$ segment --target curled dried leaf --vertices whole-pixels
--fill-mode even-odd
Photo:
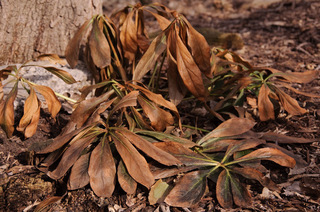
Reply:
[[[39,56],[38,55],[37,59],[42,61],[45,60],[43,61],[48,61],[53,64],[58,64],[63,65],[63,66],[67,64],[66,60],[65,60],[61,58],[56,54],[43,54]]]
[[[87,20],[76,33],[72,39],[69,42],[65,51],[65,55],[67,60],[71,67],[72,68],[73,68],[77,65],[79,56],[80,44],[85,35],[89,27],[92,22],[92,19],[88,20]]]
[[[246,155],[235,160],[236,161],[240,162],[241,161],[262,160],[269,160],[279,164],[279,165],[292,168],[294,167],[296,163],[294,159],[281,151],[277,149],[266,147],[268,148],[264,148],[258,149]]]
[[[151,122],[151,126],[156,130],[159,131],[163,131],[167,126],[171,126],[174,122],[174,120],[171,114],[168,112],[162,109],[152,102],[151,102],[147,100],[142,97],[138,97],[138,101],[141,106],[142,107],[144,112]]]
[[[166,37],[164,33],[162,33],[156,37],[152,42],[149,47],[140,60],[135,69],[133,75],[133,80],[136,81],[140,81],[145,74],[153,68],[156,62],[159,57],[164,51],[166,48]]]
[[[91,33],[89,37],[89,44],[91,56],[93,61],[96,66],[100,68],[104,68],[109,65],[111,64],[111,56],[110,47],[108,42],[103,32],[103,19],[101,19],[95,18],[93,22],[93,27],[91,31]]]
[[[45,99],[48,107],[48,109],[52,117],[55,118],[57,114],[60,110],[61,108],[61,104],[57,97],[56,96],[52,89],[46,86],[40,85],[33,85],[41,94]]]
[[[275,92],[279,98],[281,103],[281,104],[287,112],[293,115],[301,115],[307,112],[308,111],[300,107],[297,101],[281,90],[277,88],[275,88]]]
[[[24,107],[24,114],[19,123],[19,125],[17,128],[18,131],[24,132],[25,136],[27,138],[32,136],[36,131],[40,115],[40,102],[37,97],[34,89],[31,85],[30,89],[30,93],[27,99],[26,100]]]
[[[17,95],[18,87],[18,82],[16,82],[12,89],[6,98],[7,99],[1,99],[0,104],[0,124],[2,128],[5,132],[7,136],[7,137],[11,137],[14,131],[14,101]]]
[[[207,77],[212,78],[210,59],[211,55],[210,54],[210,47],[203,35],[194,29],[184,16],[181,16],[184,22],[187,26],[188,42],[189,47],[190,45],[191,52],[194,59],[199,68]]]
[[[274,107],[272,103],[269,98],[270,91],[269,87],[265,84],[262,84],[262,85],[259,91],[258,102],[259,116],[261,121],[266,121],[270,119],[274,120],[275,118]]]

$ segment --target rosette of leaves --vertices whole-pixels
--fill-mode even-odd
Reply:
[[[133,90],[125,94],[124,89],[119,86],[119,88],[106,92],[98,97],[84,100],[79,103],[72,114],[69,122],[63,131],[49,146],[42,150],[37,152],[38,156],[42,159],[38,166],[39,169],[47,173],[50,178],[59,179],[68,176],[68,188],[72,190],[79,188],[89,184],[95,193],[99,196],[110,197],[115,189],[116,182],[118,181],[122,189],[129,194],[134,193],[138,183],[148,188],[154,184],[154,177],[149,168],[148,161],[155,161],[165,166],[180,166],[181,162],[170,154],[160,149],[146,139],[130,130],[125,127],[126,123],[121,120],[125,110],[129,110],[137,105],[140,97],[139,91],[145,95],[143,101],[147,100],[149,104],[155,104],[151,101],[155,97],[147,91],[132,84]],[[163,133],[159,132],[147,131],[152,133],[148,137],[154,137],[154,141],[159,135],[163,135],[169,140],[173,140],[174,136],[167,136]],[[180,138],[174,139],[186,147],[195,146],[193,142]],[[106,120],[99,115],[105,112]],[[157,103],[162,100],[158,98]],[[118,92],[123,92],[123,96]]]
[[[20,72],[22,68],[25,68],[33,66],[41,67],[62,79],[66,83],[71,84],[76,82],[74,78],[66,71],[51,64],[45,63],[28,62],[20,66],[16,65],[6,66],[0,70],[0,76],[1,80],[0,89],[1,93],[0,98],[0,123],[1,127],[5,132],[8,137],[11,137],[14,131],[14,102],[18,93],[18,85],[20,84],[22,88],[26,90],[28,94],[24,107],[24,113],[16,129],[22,132],[26,138],[28,138],[35,134],[39,120],[41,103],[38,98],[38,93],[40,93],[45,99],[49,112],[54,119],[61,108],[61,104],[53,90],[47,86],[39,85],[29,81],[21,76]],[[64,63],[57,55],[52,54],[48,54],[37,57],[40,60],[46,60],[52,63]],[[13,84],[11,91],[5,96],[3,92],[3,89],[8,83]],[[1,83],[9,76],[12,78],[5,84]]]
[[[290,115],[301,115],[308,112],[300,106],[298,102],[287,94],[283,89],[284,88],[305,96],[313,98],[319,98],[320,96],[315,94],[300,91],[292,87],[292,83],[308,83],[317,78],[320,72],[313,70],[302,72],[296,72],[286,73],[272,68],[262,67],[254,67],[235,53],[225,50],[215,49],[211,59],[213,65],[212,68],[212,72],[214,76],[209,87],[210,95],[217,99],[223,96],[223,100],[218,101],[212,110],[221,111],[231,106],[242,106],[246,96],[249,95],[253,95],[257,97],[258,101],[255,104],[259,112],[259,117],[261,121],[265,121],[276,118],[276,111],[280,108],[280,104]]]
[[[276,184],[262,173],[267,169],[259,163],[263,160],[268,160],[276,163],[282,166],[293,168],[296,160],[276,148],[266,147],[262,146],[267,142],[263,139],[249,136],[251,128],[256,124],[249,119],[239,118],[231,118],[220,125],[197,142],[197,146],[193,147],[192,149],[186,148],[178,143],[172,142],[160,142],[154,144],[159,148],[171,154],[181,161],[184,166],[178,167],[163,168],[156,164],[151,167],[152,172],[156,179],[163,179],[155,184],[151,189],[149,196],[149,202],[154,203],[164,201],[170,205],[178,207],[190,207],[199,202],[209,189],[216,193],[217,201],[225,208],[230,208],[235,205],[244,207],[250,205],[251,199],[250,193],[244,184],[242,179],[246,178],[260,182],[263,186],[267,187],[271,190],[280,191]],[[181,177],[173,184],[170,177],[177,175],[178,173]],[[215,188],[208,188],[208,179],[216,184]]]

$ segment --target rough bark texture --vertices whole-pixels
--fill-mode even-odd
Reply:
[[[21,63],[33,58],[43,53],[55,53],[63,56],[65,49],[68,42],[82,23],[93,15],[102,13],[102,0],[18,0],[0,0],[0,65],[4,65],[10,63]]]

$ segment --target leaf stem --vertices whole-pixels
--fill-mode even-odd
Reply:
[[[73,103],[77,103],[77,100],[75,100],[66,96],[63,95],[59,93],[53,91],[55,95],[59,97],[64,99]],[[26,78],[21,78],[21,81],[28,83],[27,84],[36,86],[37,84],[34,83],[25,79]]]

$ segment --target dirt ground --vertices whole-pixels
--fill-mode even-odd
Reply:
[[[268,66],[284,71],[320,70],[320,0],[287,0],[274,3],[265,8],[261,5],[255,9],[254,5],[239,3],[248,1],[215,1],[185,0],[183,1],[163,1],[166,5],[185,14],[188,20],[196,27],[210,27],[221,31],[238,33],[242,36],[245,46],[236,52],[255,66]],[[15,133],[11,139],[7,139],[4,133],[0,130],[0,211],[31,211],[44,199],[64,193],[66,185],[63,181],[53,181],[37,170],[32,165],[30,147],[46,141],[57,136],[62,128],[67,122],[69,115],[67,111],[62,109],[55,123],[44,110],[40,120],[39,129],[35,136],[24,141],[22,134]],[[295,169],[289,170],[278,167],[270,171],[270,177],[282,187],[282,193],[270,193],[257,184],[252,184],[250,188],[253,199],[252,205],[242,209],[237,209],[233,211],[320,211],[320,148],[319,141],[308,144],[290,144],[281,146],[303,159]],[[170,207],[165,204],[150,206],[147,200],[147,192],[142,188],[137,191],[136,195],[128,196],[116,190],[112,198],[98,198],[88,186],[80,190],[70,191],[59,201],[50,206],[46,211],[223,211],[212,193],[208,194],[200,203],[192,208],[176,208]],[[255,127],[255,131],[270,131],[299,137],[320,139],[320,99],[313,99],[292,93],[288,91],[290,95],[296,98],[309,112],[302,116],[288,116],[282,115],[274,121],[258,122]],[[320,94],[320,77],[309,84],[295,86],[298,90]],[[111,8],[104,8],[107,14],[111,13]],[[17,118],[22,116],[22,110],[18,110]]]

